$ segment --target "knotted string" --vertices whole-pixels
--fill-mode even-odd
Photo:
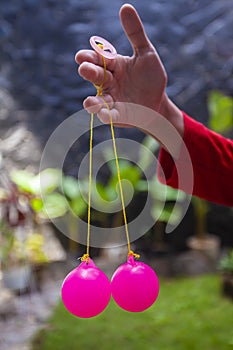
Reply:
[[[104,72],[103,82],[99,85],[94,84],[95,88],[96,88],[97,92],[96,96],[101,96],[104,102],[104,104],[107,109],[109,113],[110,121],[110,126],[113,145],[113,148],[116,166],[121,201],[125,230],[127,242],[128,252],[128,258],[132,256],[136,258],[136,259],[140,258],[140,255],[135,253],[131,250],[130,238],[129,234],[127,218],[124,199],[123,191],[122,187],[120,170],[116,144],[115,135],[112,117],[111,111],[109,106],[106,100],[103,95],[103,86],[106,80],[106,62],[104,56],[101,56],[103,64]],[[90,126],[90,139],[89,146],[90,150],[89,159],[89,175],[88,198],[88,218],[87,241],[87,247],[86,254],[82,255],[81,261],[85,261],[89,263],[90,238],[91,220],[91,196],[92,178],[93,148],[93,131],[94,113],[91,113]],[[103,49],[102,43],[97,45]]]

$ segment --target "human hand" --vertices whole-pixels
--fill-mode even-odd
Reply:
[[[103,96],[109,105],[113,107],[116,102],[125,102],[147,107],[161,114],[170,121],[180,124],[174,127],[182,127],[181,118],[181,113],[177,107],[170,101],[166,94],[165,90],[167,82],[167,76],[163,65],[156,50],[145,33],[143,25],[134,7],[128,4],[124,4],[120,11],[120,19],[125,32],[133,48],[133,57],[123,56],[118,54],[114,60],[106,59],[106,66],[107,70],[103,87]],[[101,56],[91,50],[81,50],[75,55],[76,62],[80,65],[78,70],[80,75],[85,79],[96,85],[100,85],[104,79],[104,70]],[[109,114],[101,96],[88,96],[84,102],[84,108],[91,112],[97,113],[99,118],[105,123],[109,123]],[[119,125],[134,125],[134,121],[130,119],[126,120],[126,114],[115,114],[114,123]]]

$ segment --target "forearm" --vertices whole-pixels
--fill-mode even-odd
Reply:
[[[183,143],[184,127],[184,120],[182,112],[165,94],[158,110],[156,111],[145,109],[142,114],[136,112],[133,116],[135,118],[135,115],[139,114],[140,118],[135,119],[140,119],[140,122],[137,122],[133,125],[139,128],[146,133],[155,138],[166,151],[170,152],[175,159],[179,157],[181,147]]]
[[[180,188],[177,170],[177,164],[187,177],[194,175],[193,194],[208,200],[222,204],[233,206],[232,178],[233,180],[233,141],[225,138],[210,130],[200,123],[197,122],[183,113],[184,119],[184,130],[183,139],[189,153],[192,163],[193,174],[188,174],[187,172],[186,159],[183,160],[181,156],[176,159],[168,154],[168,152],[161,150],[159,159],[161,164],[158,169],[158,175],[161,181],[173,187],[187,190],[184,188]]]

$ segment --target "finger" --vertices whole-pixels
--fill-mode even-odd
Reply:
[[[108,88],[111,84],[113,79],[112,73],[110,71],[106,70],[106,72],[105,72],[103,67],[100,67],[92,63],[88,62],[83,62],[79,67],[78,71],[80,75],[81,76],[86,80],[87,80],[94,84],[99,85],[103,83],[104,83],[104,88]]]
[[[132,111],[131,103],[129,107],[127,103],[126,105],[120,102],[115,102],[113,101],[111,96],[107,95],[105,98],[105,102],[103,106],[96,113],[99,119],[105,124],[109,124],[112,119],[114,126],[119,127],[130,128],[135,127],[134,121],[135,111],[136,106],[135,106]]]
[[[105,102],[104,106],[98,111],[97,115],[100,120],[105,124],[109,124],[112,119],[113,125],[119,127],[124,127],[128,128],[134,126],[128,122],[126,114],[126,110],[124,104],[120,103],[109,103],[108,101],[108,109]]]
[[[80,64],[86,61],[89,62],[94,63],[92,64],[100,65],[101,61],[101,59],[97,53],[95,51],[91,50],[81,50],[76,53],[75,58],[76,63]]]
[[[142,54],[146,51],[151,50],[152,46],[145,32],[143,25],[139,16],[137,12],[133,6],[128,4],[121,6],[120,14],[120,18],[125,32],[136,54]]]
[[[90,96],[85,99],[83,103],[84,108],[90,113],[94,113],[97,114],[101,109],[102,108],[106,108],[106,102],[111,110],[111,108],[113,108],[114,103],[112,97],[109,95],[104,95],[104,100],[102,96]]]
[[[112,121],[115,127],[127,128],[131,128],[134,127],[134,126],[120,121],[121,117],[120,111],[118,109],[114,108],[110,110],[104,107],[102,108],[101,108],[97,114],[98,117],[102,123],[106,124],[110,124],[110,120],[112,119]]]
[[[118,121],[119,117],[119,112],[118,110],[114,108],[110,110],[108,108],[104,107],[102,108],[101,108],[97,114],[97,115],[101,122],[105,124],[109,124],[112,118],[112,122],[115,123]]]
[[[75,58],[76,63],[80,65],[85,62],[89,62],[99,66],[103,66],[103,60],[101,56],[96,52],[92,50],[81,50],[76,53]],[[112,71],[114,69],[115,61],[116,60],[110,60],[105,58],[105,62],[108,70]]]

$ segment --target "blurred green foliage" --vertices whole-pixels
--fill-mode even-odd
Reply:
[[[208,103],[209,117],[209,125],[210,129],[211,129],[217,132],[217,133],[224,134],[228,133],[233,127],[233,98],[225,95],[219,91],[211,91],[208,96],[208,100],[207,105]]]
[[[3,267],[8,267],[27,262],[34,264],[40,264],[48,261],[45,251],[45,246],[44,237],[40,231],[40,224],[43,224],[47,220],[64,216],[68,211],[80,216],[85,214],[87,205],[80,193],[77,179],[68,176],[64,176],[60,170],[56,169],[48,168],[37,174],[24,170],[13,170],[10,175],[6,172],[2,174],[2,182],[4,186],[0,188],[0,205],[1,209],[0,222],[0,261]]]
[[[222,258],[219,263],[219,269],[223,272],[227,272],[233,274],[233,248],[230,252],[223,257]]]

